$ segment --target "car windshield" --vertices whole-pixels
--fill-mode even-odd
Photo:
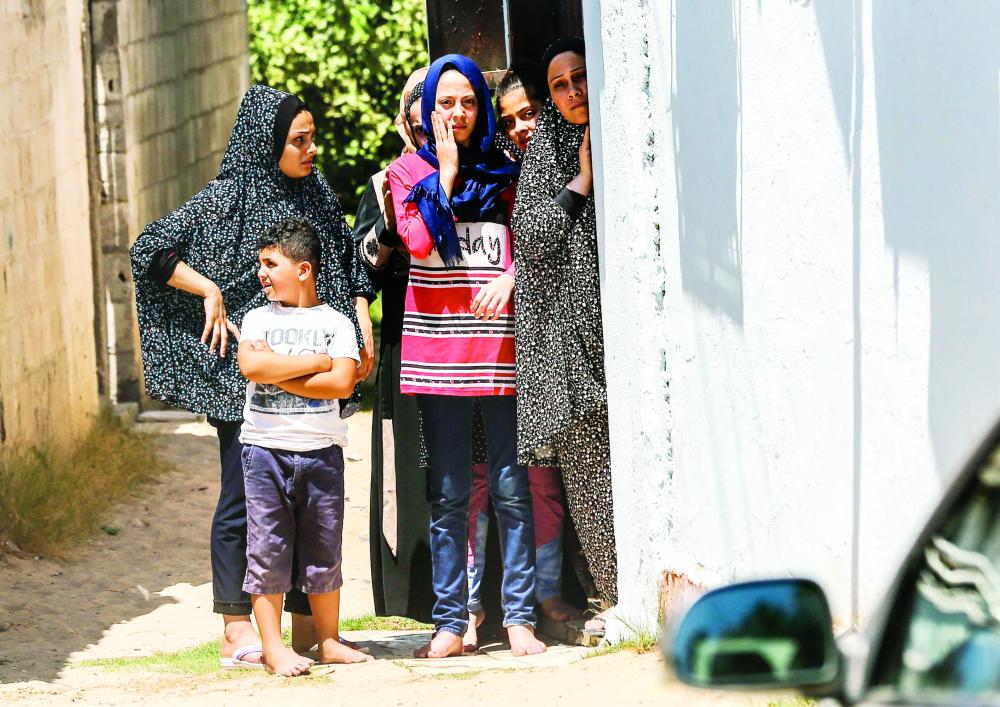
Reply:
[[[943,692],[977,693],[981,697],[1000,699],[1000,450],[996,450],[932,535],[902,585],[887,626],[881,653],[873,678],[874,685],[902,696],[930,696]]]

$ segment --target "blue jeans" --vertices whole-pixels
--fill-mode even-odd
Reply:
[[[516,398],[512,396],[461,397],[422,394],[417,396],[431,465],[430,478],[431,507],[430,540],[433,567],[432,578],[436,599],[432,614],[436,629],[463,636],[468,624],[468,582],[466,577],[469,505],[471,490],[471,442],[473,405],[479,400],[486,432],[490,490],[498,520],[503,561],[502,600],[504,626],[535,625],[535,557],[533,517],[527,468],[516,463]]]

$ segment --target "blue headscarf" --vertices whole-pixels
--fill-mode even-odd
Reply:
[[[437,171],[418,182],[404,201],[415,203],[443,261],[449,267],[463,259],[455,224],[456,217],[459,221],[493,221],[499,211],[507,205],[498,197],[518,176],[519,166],[505,157],[493,144],[496,125],[488,87],[481,71],[471,59],[459,54],[448,54],[433,62],[424,81],[424,90],[421,98],[422,126],[430,140],[416,153],[437,170],[439,166],[431,117],[436,107],[436,96],[439,79],[445,71],[455,69],[467,78],[476,94],[479,110],[468,148],[458,145],[459,165],[458,178],[450,202],[440,187]]]

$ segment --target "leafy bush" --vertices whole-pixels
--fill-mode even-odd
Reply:
[[[318,165],[342,201],[346,213],[353,214],[369,177],[399,155],[401,145],[392,124],[403,85],[411,71],[427,64],[424,0],[351,0],[347,2],[323,0],[248,0],[251,80],[294,93],[311,106],[318,129]]]

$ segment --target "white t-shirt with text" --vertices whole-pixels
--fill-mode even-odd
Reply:
[[[240,443],[290,451],[307,451],[325,448],[332,445],[347,446],[347,423],[340,418],[339,400],[305,398],[285,391],[273,384],[260,384],[250,381],[247,388]],[[347,317],[325,304],[312,307],[287,307],[275,302],[248,312],[242,323],[240,341],[265,340],[275,353],[289,355],[304,355],[325,353],[332,358],[349,358],[360,363],[354,325]]]

